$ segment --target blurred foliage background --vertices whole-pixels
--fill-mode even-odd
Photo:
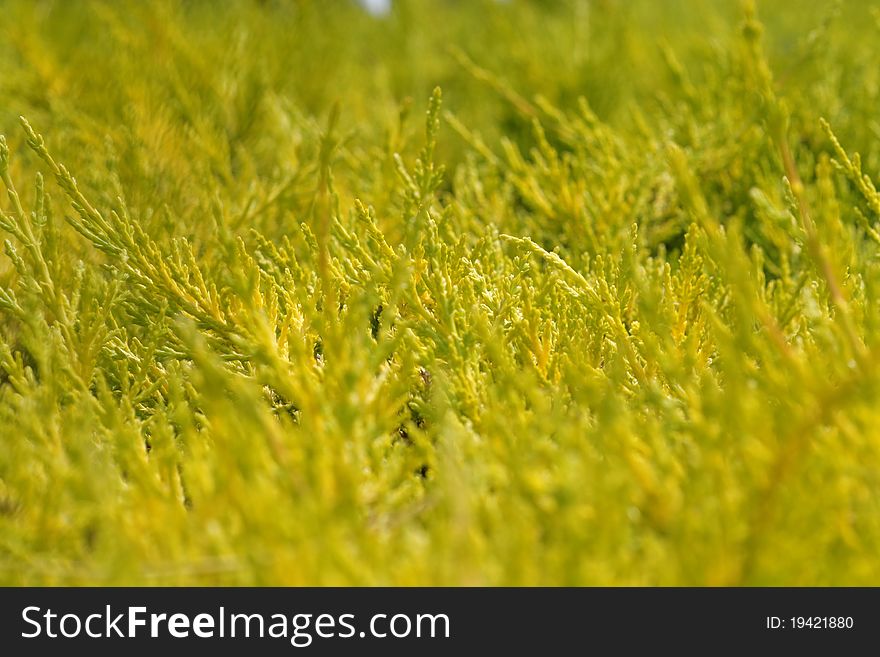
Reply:
[[[1,4],[0,117],[5,255],[0,256],[0,584],[461,585],[836,585],[880,582],[878,360],[880,356],[880,198],[872,182],[880,173],[880,4],[864,0],[717,2],[690,0],[395,0],[388,15],[372,15],[355,1],[260,0],[155,2],[8,0]]]

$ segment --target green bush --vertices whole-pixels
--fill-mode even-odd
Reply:
[[[0,168],[5,256],[0,256],[0,584],[462,585],[821,585],[880,584],[880,196],[871,180],[880,174],[880,8],[872,2],[760,3],[760,19],[749,2],[398,0],[388,18],[372,17],[353,2],[20,2],[3,3],[0,49]]]

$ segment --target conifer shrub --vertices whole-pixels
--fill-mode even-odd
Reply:
[[[354,2],[25,2],[4,2],[0,66],[0,206],[5,255],[0,256],[0,583],[8,585],[835,585],[880,583],[880,195],[874,181],[880,173],[880,9],[874,1],[816,2],[803,11],[783,1],[741,2],[399,0],[388,17],[371,16]]]

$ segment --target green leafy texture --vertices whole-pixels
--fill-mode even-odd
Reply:
[[[5,194],[0,209],[0,584],[457,585],[872,585],[880,582],[880,257],[879,8],[870,2],[823,2],[807,13],[780,1],[732,3],[568,0],[563,2],[399,0],[388,18],[371,17],[352,2],[81,3],[19,1],[2,7],[9,37],[0,44],[0,177]]]

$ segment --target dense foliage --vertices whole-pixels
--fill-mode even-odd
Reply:
[[[3,2],[0,48],[0,168],[5,255],[0,254],[0,584],[713,584],[878,584],[880,577],[880,197],[872,182],[880,173],[880,11],[876,2],[727,2],[631,0],[398,0],[390,16],[376,17],[348,1],[128,2]]]

